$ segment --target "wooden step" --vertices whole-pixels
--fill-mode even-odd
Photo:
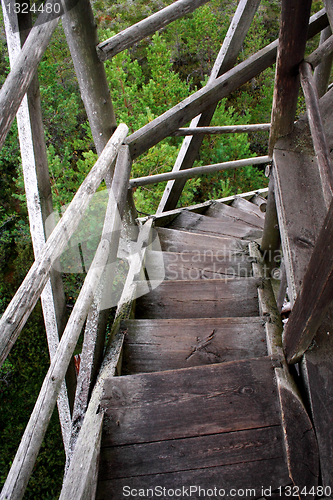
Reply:
[[[149,251],[146,255],[146,265],[149,266],[149,276],[150,280],[159,279],[161,272],[161,253],[164,261],[165,279],[170,280],[222,279],[236,277],[247,277],[252,276],[252,259],[247,255],[228,257],[221,257],[215,254],[211,251],[207,251],[203,253],[191,252],[185,252],[180,253],[172,252],[163,252]]]
[[[236,197],[234,201],[232,202],[232,206],[236,208],[249,214],[252,214],[256,216],[261,219],[265,219],[265,214],[262,212],[258,206],[245,199],[240,197]]]
[[[155,319],[170,318],[203,318],[259,316],[257,288],[262,282],[257,278],[251,277],[249,278],[240,278],[219,280],[165,281],[153,290],[137,299],[136,306],[136,318],[140,319],[147,318]],[[142,283],[143,290],[146,290],[146,282]]]
[[[128,375],[136,373],[144,373],[183,368],[202,365],[266,356],[267,352],[265,332],[265,319],[258,317],[241,318],[191,319],[128,320],[123,322],[121,326],[122,331],[126,332],[124,345],[122,371],[122,375]]]
[[[221,219],[216,219],[184,210],[168,225],[169,228],[174,229],[202,234],[207,234],[215,236],[229,236],[241,239],[245,239],[251,241],[262,237],[262,231],[245,223],[231,220],[225,221]]]
[[[213,202],[210,206],[204,213],[205,216],[213,217],[218,218],[236,221],[240,221],[248,224],[257,228],[264,229],[264,220],[256,215],[254,215],[247,213],[232,206],[223,203],[217,202]]]
[[[262,498],[262,487],[275,489],[290,483],[285,457],[283,434],[280,422],[279,402],[274,373],[274,362],[268,357],[163,372],[117,377],[106,381],[101,406],[105,412],[97,496],[98,500],[124,498],[124,487],[136,490],[159,487],[168,489],[189,488],[192,484],[207,489],[256,488],[250,498]],[[207,493],[191,490],[191,498],[207,498]]]
[[[226,256],[248,254],[248,242],[243,240],[230,237],[213,236],[204,234],[198,234],[166,228],[158,227],[156,229],[162,250],[168,252],[176,252],[180,253],[185,252],[196,252],[201,253],[206,251],[211,252],[220,257]]]

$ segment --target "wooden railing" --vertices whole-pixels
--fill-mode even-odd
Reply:
[[[79,19],[84,24],[88,16],[82,6],[73,9],[63,23],[79,77],[82,95],[88,114],[99,158],[51,235],[7,309],[0,320],[0,365],[3,363],[43,290],[53,264],[74,232],[88,204],[103,179],[107,178],[114,197],[110,196],[101,241],[48,372],[1,495],[0,499],[21,499],[28,481],[77,340],[93,300],[93,293],[100,284],[102,273],[108,259],[115,260],[119,242],[119,229],[115,215],[117,211],[122,214],[129,187],[164,181],[188,178],[210,172],[269,162],[270,158],[266,156],[202,167],[192,168],[196,150],[200,145],[203,134],[245,132],[270,129],[270,124],[205,128],[196,125],[208,126],[217,102],[264,70],[275,62],[278,42],[274,42],[233,68],[240,48],[259,1],[240,0],[229,33],[215,64],[209,84],[128,137],[126,125],[120,125],[105,146],[114,124],[111,101],[105,109],[107,85],[103,79],[103,85],[92,90],[83,75],[92,74],[97,67],[103,72],[96,62],[95,45],[87,56],[83,30],[74,43],[70,28],[70,19]],[[60,499],[89,498],[96,486],[96,467],[103,416],[98,409],[105,379],[116,374],[123,338],[119,331],[119,320],[128,316],[136,293],[136,279],[141,272],[152,229],[153,219],[149,217],[140,231],[137,243],[137,256],[132,259],[101,368],[90,401],[85,380],[79,380],[74,410],[79,426],[72,429],[72,439],[67,460],[68,467]],[[19,58],[0,92],[0,104],[3,110],[3,116],[0,122],[0,148],[4,141],[19,105],[31,81],[58,20],[45,18],[33,29],[22,50]],[[181,155],[185,161],[172,172],[146,178],[129,180],[132,160],[169,135],[181,135],[200,136],[189,149],[187,142],[182,145]],[[209,0],[179,0],[172,5],[97,47],[99,58],[104,59],[120,50],[119,39],[122,50],[158,28],[194,9]],[[308,37],[314,36],[327,25],[326,13],[322,10],[310,19]],[[173,191],[172,201],[162,200],[160,212],[165,211],[169,203],[177,203],[181,190]],[[178,129],[191,119],[195,119],[188,130]],[[97,112],[91,103],[98,101]]]

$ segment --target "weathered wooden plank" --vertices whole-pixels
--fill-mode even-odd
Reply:
[[[165,281],[154,290],[137,300],[136,313],[136,318],[198,318],[252,316],[258,316],[259,312],[258,307],[257,291],[258,281],[256,278],[236,279],[213,280],[181,281]]]
[[[284,347],[288,363],[296,363],[311,343],[316,333],[333,298],[333,204],[332,202],[318,236],[305,274],[303,280],[302,288],[297,297],[284,332]]]
[[[276,205],[274,187],[274,180],[272,175],[269,182],[269,191],[267,201],[267,207],[265,219],[265,223],[261,245],[261,251],[263,254],[266,265],[270,271],[274,268],[278,266],[281,256],[280,248],[281,242]]]
[[[69,319],[55,355],[45,378],[40,392],[26,428],[0,496],[1,500],[8,498],[18,500],[22,498],[32,471],[58,396],[70,361],[86,317],[87,312],[107,261],[110,246],[108,240],[101,240],[92,264]]]
[[[323,57],[319,63],[316,67],[314,71],[314,77],[317,90],[319,98],[323,96],[326,93],[330,79],[330,75],[332,67],[333,57],[333,51],[331,53]],[[320,41],[320,46],[329,39],[332,34],[332,32],[330,25],[321,32]],[[333,38],[332,41],[333,44]]]
[[[282,347],[282,323],[280,314],[278,310],[270,280],[263,279],[262,284],[258,291],[260,314],[266,318],[265,324],[268,353],[280,359],[280,363],[275,366],[275,373],[281,408],[281,421],[284,433],[286,458],[290,477],[301,490],[305,485],[309,488],[318,486],[319,468],[317,442],[313,427],[294,380],[291,376],[284,355]],[[254,273],[259,276],[264,276],[265,272],[261,255],[259,250],[255,243],[249,245],[251,257],[257,257],[257,261],[254,265]]]
[[[308,117],[313,144],[317,160],[317,163],[321,180],[324,198],[327,209],[329,206],[332,198],[333,190],[333,174],[332,165],[330,157],[330,152],[327,144],[319,107],[319,100],[314,80],[312,74],[310,63],[303,62],[300,66],[301,83],[306,103]]]
[[[173,179],[187,179],[211,173],[234,169],[241,168],[250,165],[257,165],[270,163],[271,158],[267,156],[263,156],[261,157],[257,157],[232,161],[187,169],[184,169],[180,171],[175,171],[135,178],[130,180],[129,185],[132,188],[153,184],[166,181]]]
[[[214,66],[212,72],[209,84],[212,84],[215,78],[228,70],[235,64],[238,52],[240,49],[247,31],[249,27],[256,8],[255,4],[249,2],[241,1],[238,5],[235,15]],[[185,138],[173,170],[178,170],[191,168],[196,158],[202,142],[200,136]],[[176,207],[179,198],[184,185],[184,181],[169,181],[166,187],[157,211],[158,213],[170,210]],[[202,116],[196,117],[192,122],[191,126],[209,125],[211,119],[214,113],[215,105],[214,105],[203,112]],[[311,24],[316,20],[313,16],[310,21],[308,37],[313,36]],[[273,60],[275,60],[277,45],[277,41],[270,47],[274,52]],[[324,24],[321,29],[327,26],[327,18]],[[316,15],[320,18],[323,13]],[[264,68],[259,70],[260,73]]]
[[[216,219],[184,210],[168,225],[168,228],[197,233],[200,234],[206,234],[214,236],[230,236],[241,239],[251,240],[261,238],[262,234],[262,229],[252,227],[239,221],[233,221],[231,222],[220,219]]]
[[[295,139],[296,152],[275,148],[273,173],[275,186],[275,194],[283,252],[285,260],[289,298],[293,304],[301,287],[304,275],[307,268],[314,245],[326,213],[326,208],[323,200],[321,183],[319,173],[316,167],[316,160],[307,149],[306,136],[300,130],[300,137]],[[289,139],[279,141],[277,146],[289,148]],[[303,153],[297,152],[297,149],[303,151]]]
[[[301,367],[302,378],[306,389],[319,448],[320,466],[323,487],[331,486],[333,478],[333,459],[332,455],[333,439],[333,428],[332,424],[333,406],[333,396],[332,392],[333,384],[333,338],[332,333],[333,313],[331,306],[321,326],[317,332],[312,348],[306,352],[302,360]]]
[[[105,41],[98,44],[96,48],[99,59],[103,61],[110,59],[120,52],[131,47],[136,43],[148,36],[163,28],[173,21],[190,13],[202,5],[204,5],[209,0],[178,0],[173,3],[139,22],[129,27]]]
[[[267,356],[267,351],[264,326],[265,322],[262,318],[248,317],[246,318],[188,319],[148,320],[130,320],[123,323],[122,328],[126,333],[125,338],[122,371],[122,375],[170,370],[208,364],[225,362],[263,356]]]
[[[105,382],[101,408],[105,410],[103,438],[103,446],[110,446],[150,442],[212,434],[270,426],[280,424],[279,407],[274,377],[274,364],[269,357],[161,372],[134,375],[114,378]]]
[[[248,133],[260,131],[270,131],[270,123],[266,123],[264,124],[238,125],[229,126],[203,127],[197,127],[181,128],[175,131],[172,135],[175,136],[189,136],[202,134],[206,135],[211,134],[219,134],[242,133]]]
[[[116,122],[112,105],[109,88],[103,63],[98,59],[95,47],[98,42],[97,35],[97,27],[89,0],[81,0],[75,3],[74,7],[70,8],[62,18],[62,23],[73,61],[75,70],[80,88],[82,99],[84,103],[92,133],[97,152],[100,155],[116,127]]]
[[[231,205],[236,208],[243,211],[256,216],[262,219],[266,218],[265,217],[265,214],[261,211],[259,207],[253,203],[241,197],[236,196],[234,200]]]
[[[296,111],[300,80],[298,70],[298,66],[303,59],[307,37],[307,32],[310,15],[312,0],[297,0],[291,3],[287,0],[282,0],[282,7],[280,24],[279,45],[277,58],[275,82],[272,110],[271,127],[269,143],[269,154],[272,155],[274,146],[278,138],[291,132],[294,122]]]
[[[46,4],[43,11],[38,18],[35,25],[32,29],[26,42],[16,61],[14,66],[7,77],[0,91],[0,109],[2,110],[0,120],[0,149],[2,147],[22,100],[30,85],[45,51],[60,18],[54,18],[54,12],[53,8],[57,0],[48,0],[47,4],[51,6],[51,13],[47,13]]]
[[[113,479],[124,478],[170,473],[177,471],[193,471],[204,468],[227,466],[233,464],[256,462],[259,456],[261,460],[268,460],[283,457],[283,438],[280,426],[272,426],[263,428],[229,433],[195,437],[191,439],[180,439],[169,441],[164,441],[106,448],[101,449],[101,463],[99,481],[109,481]]]
[[[36,73],[25,96],[16,115],[18,130],[24,181],[31,237],[35,256],[38,256],[45,242],[47,236],[45,228],[45,221],[53,212],[52,198],[42,117],[38,77]],[[41,296],[43,314],[50,358],[53,358],[59,343],[59,337],[63,333],[67,316],[65,298],[61,276],[55,269],[50,272],[51,279],[46,284]],[[11,66],[12,68],[31,29],[31,13],[17,15],[12,8],[9,13],[3,0],[2,5],[7,43]],[[64,383],[57,403],[65,451],[67,455],[70,434],[71,416],[75,391],[76,377],[74,365],[71,363],[66,379],[67,385]]]
[[[110,244],[110,250],[108,264],[108,272],[105,281],[107,281],[101,289],[98,299],[95,298],[96,307],[90,309],[87,320],[84,335],[83,345],[81,355],[80,369],[78,379],[73,413],[70,444],[69,454],[67,458],[67,466],[68,466],[77,440],[88,405],[93,386],[96,380],[98,371],[101,365],[104,348],[104,336],[99,342],[98,335],[98,324],[99,312],[101,307],[107,308],[107,300],[113,284],[115,268],[112,264],[116,261],[121,231],[121,221],[123,217],[127,194],[128,181],[130,176],[132,163],[129,155],[128,146],[122,146],[119,151],[114,172],[109,202],[102,234],[102,239],[108,240]]]
[[[206,498],[210,495],[214,496],[214,491],[222,496],[228,495],[233,496],[239,490],[243,498],[243,492],[254,499],[262,499],[263,490],[269,498],[272,492],[280,486],[290,485],[291,481],[282,457],[272,458],[272,459],[247,463],[241,463],[217,467],[205,468],[192,471],[177,472],[152,476],[145,476],[99,482],[96,500],[106,500],[110,498],[118,500],[123,499],[123,487],[126,486],[125,493],[142,491],[148,495],[158,494],[156,496],[167,494],[168,490],[176,492],[192,498]],[[276,498],[287,498],[276,492]],[[155,492],[156,485],[162,489],[157,488]]]
[[[233,220],[234,221],[240,221],[249,225],[255,227],[262,229],[264,228],[264,220],[263,220],[255,215],[249,214],[243,211],[231,206],[221,203],[217,202],[213,202],[209,207],[204,213],[204,215],[217,218]]]
[[[73,233],[91,199],[107,171],[111,166],[126,135],[128,130],[126,125],[121,124],[115,132],[92,169],[80,187],[60,221],[48,239],[39,256],[31,268],[0,320],[0,365],[4,362],[8,353],[13,345],[37,301],[47,281],[49,271],[56,258],[60,255],[69,238]]]
[[[205,253],[211,255],[216,255],[217,258],[221,258],[229,256],[248,254],[247,242],[237,239],[229,237],[218,237],[196,233],[193,233],[160,227],[157,227],[156,229],[160,242],[162,250],[168,252],[188,253],[189,252]]]
[[[251,258],[245,254],[221,258],[212,252],[202,252],[204,253],[194,252],[179,253],[173,252],[163,252],[162,256],[164,264],[165,280],[185,280],[208,279],[220,279],[236,277],[247,277],[252,276]],[[156,251],[149,251],[146,256],[146,260],[149,264],[149,276],[150,280],[158,279],[161,273],[160,269],[161,263],[161,253]]]

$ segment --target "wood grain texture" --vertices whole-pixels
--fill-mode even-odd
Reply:
[[[205,468],[192,471],[181,471],[173,473],[122,479],[111,481],[103,481],[99,482],[96,500],[123,499],[123,486],[147,492],[147,488],[151,488],[147,494],[153,495],[152,489],[159,485],[162,489],[156,491],[161,495],[165,491],[167,496],[168,489],[176,490],[185,488],[184,498],[190,494],[190,485],[194,488],[191,492],[190,498],[203,498],[213,494],[215,486],[217,495],[220,489],[225,489],[225,493],[221,492],[221,495],[225,495],[227,491],[233,490],[231,494],[235,494],[234,489],[247,489],[252,499],[262,499],[262,488],[273,491],[280,486],[290,485],[290,479],[282,458],[278,457],[268,460],[259,460],[255,462],[234,464],[220,467]],[[288,498],[277,494],[276,498]],[[198,491],[201,484],[202,491]]]
[[[239,221],[225,221],[222,219],[216,219],[184,210],[168,225],[168,228],[183,231],[187,231],[202,234],[206,234],[214,236],[230,236],[241,239],[251,240],[260,238],[262,236],[262,232],[260,229],[251,227],[250,226]]]
[[[213,202],[210,206],[203,214],[210,217],[225,219],[226,220],[240,221],[254,227],[262,229],[264,228],[264,221],[260,218],[255,215],[249,214],[243,211],[236,208],[223,203]]]
[[[258,316],[258,308],[257,287],[261,281],[256,278],[234,278],[236,279],[218,280],[178,281],[164,281],[159,287],[147,294],[139,298],[136,305],[136,318],[144,318],[200,318],[223,317],[252,316]]]
[[[130,320],[123,323],[121,327],[126,333],[125,335],[122,374],[125,375],[183,368],[263,356],[267,355],[267,351],[264,325],[265,321],[261,318],[248,317],[241,318],[191,319],[147,320]]]
[[[207,252],[212,253],[218,257],[248,254],[247,243],[246,241],[229,237],[219,237],[171,229],[158,227],[156,229],[160,242],[162,250],[168,252],[186,252],[201,252],[199,253]]]
[[[298,67],[303,59],[307,37],[307,32],[312,0],[297,0],[290,2],[287,0],[283,0],[281,14],[280,23],[279,44],[276,67],[275,84],[274,88],[269,146],[269,154],[272,155],[273,149],[277,139],[291,132],[295,118],[300,81]]]
[[[276,458],[283,459],[283,439],[280,425],[258,429],[194,437],[189,439],[184,439],[111,447],[103,447],[101,454],[101,465],[99,477],[99,481],[110,480],[120,478],[129,478],[147,475],[171,473],[177,471],[194,471],[202,468],[219,467],[233,464],[255,462],[259,455],[261,460],[268,460]]]
[[[163,28],[175,20],[192,12],[200,6],[205,4],[209,0],[178,0],[157,12],[137,23],[129,27],[105,41],[98,44],[96,48],[99,59],[103,61],[110,59],[120,52],[121,52],[131,47],[137,42]]]
[[[236,197],[234,201],[232,202],[232,206],[238,209],[262,219],[265,219],[265,214],[261,211],[259,207],[253,203],[241,197]]]
[[[116,377],[105,382],[101,408],[105,410],[103,438],[103,446],[110,446],[159,441],[271,426],[280,424],[280,415],[274,376],[274,369],[272,361],[268,356],[263,358],[246,360],[162,372]]]
[[[274,149],[274,167],[273,171],[275,186],[275,194],[283,252],[285,257],[286,271],[290,300],[294,302],[299,291],[317,238],[325,216],[326,210],[323,198],[320,177],[316,165],[316,159],[308,154],[306,136],[302,134],[296,140],[296,152],[289,150],[289,139],[279,141],[278,146],[287,149]]]
[[[310,345],[316,333],[333,298],[333,202],[332,202],[318,236],[306,271],[303,279],[302,288],[297,297],[284,332],[284,347],[287,359],[290,364],[299,361],[304,352]]]
[[[162,255],[164,264],[165,276],[164,280],[185,280],[208,279],[221,279],[237,277],[247,277],[252,276],[252,268],[251,266],[252,260],[248,255],[234,256],[223,258],[213,254],[213,252],[200,253],[196,252],[185,252],[181,253],[171,252],[163,252]],[[159,279],[161,273],[160,269],[161,263],[161,252],[150,251],[145,255],[149,266],[149,276],[150,280]]]

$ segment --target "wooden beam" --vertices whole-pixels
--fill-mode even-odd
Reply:
[[[307,63],[311,64],[312,67],[315,68],[326,58],[332,54],[333,48],[333,35],[330,35],[328,38],[327,35],[323,35],[327,38],[322,42],[317,49],[308,56],[305,60]],[[329,30],[327,31],[331,33],[331,31],[329,27],[328,26],[324,31]]]
[[[268,123],[266,124],[240,125],[229,126],[213,127],[199,127],[181,128],[175,131],[172,135],[175,136],[189,136],[201,134],[205,135],[216,134],[244,133],[248,133],[260,131],[270,131],[270,124]]]
[[[333,39],[332,42],[332,50],[329,55],[325,56],[324,57],[315,69],[314,73],[314,77],[318,93],[319,98],[323,96],[326,92],[330,81],[330,76],[332,67],[333,59]],[[329,25],[326,29],[321,32],[319,48],[329,39],[332,34],[333,33]]]
[[[36,303],[47,281],[49,272],[54,262],[61,253],[70,237],[76,228],[88,204],[106,173],[113,163],[127,133],[128,129],[126,125],[121,124],[114,133],[103,152],[82,184],[56,227],[48,239],[36,260],[0,320],[0,366],[2,365]]]
[[[333,190],[333,174],[332,165],[330,157],[330,152],[327,143],[319,106],[319,100],[312,72],[311,64],[304,62],[300,66],[301,82],[306,104],[309,123],[315,152],[322,184],[323,193],[326,206],[329,207],[332,198]]]
[[[294,122],[296,111],[300,80],[298,68],[300,63],[303,59],[307,37],[307,33],[312,0],[296,0],[292,2],[288,0],[282,0],[281,22],[279,38],[279,45],[277,59],[271,123],[272,125],[269,142],[269,154],[272,155],[274,146],[277,139],[291,132]]]
[[[129,48],[139,41],[161,29],[177,19],[186,15],[209,1],[210,0],[178,0],[173,3],[139,22],[131,26],[114,36],[105,41],[98,44],[96,48],[98,56],[101,61],[104,61],[113,57],[117,54]]]
[[[153,184],[173,179],[187,179],[215,172],[232,169],[241,168],[245,166],[264,164],[270,162],[272,158],[266,156],[244,159],[199,167],[184,170],[176,172],[175,171],[159,174],[136,178],[130,180],[129,184],[131,188]]]
[[[208,86],[212,83],[220,76],[232,68],[236,62],[240,50],[253,18],[257,10],[260,0],[240,0],[229,28],[210,75]],[[173,169],[175,171],[191,168],[197,156],[203,140],[203,136],[193,136],[185,139],[182,145]],[[183,188],[186,181],[182,180],[173,180],[168,182],[156,213],[158,213],[171,210],[175,208]],[[217,100],[209,106],[203,109],[198,109],[196,113],[190,116],[191,122],[190,128],[200,127],[209,125],[214,114],[217,104]],[[197,115],[203,111],[203,115]]]
[[[80,0],[73,8],[69,9],[62,18],[62,23],[73,61],[80,88],[82,99],[84,103],[96,148],[98,154],[100,154],[106,145],[116,127],[116,123],[107,80],[103,63],[98,59],[95,47],[98,42],[97,35],[97,27],[89,0]]]
[[[232,92],[268,67],[274,64],[277,51],[278,41],[275,41],[259,51],[248,59],[215,80],[210,84],[190,96],[128,137],[126,142],[130,147],[130,152],[133,160],[150,148],[171,134],[181,126],[190,120],[200,112],[207,108]],[[311,18],[311,23],[309,29],[309,37],[313,36],[327,26],[327,18],[326,13],[322,10]]]
[[[264,229],[263,233],[262,242],[260,247],[264,257],[265,265],[268,267],[269,271],[278,266],[277,259],[281,241],[279,229],[274,190],[274,180],[272,175],[270,178],[266,212]]]
[[[18,129],[24,181],[31,236],[35,257],[38,256],[45,242],[45,222],[47,218],[53,211],[51,188],[44,135],[38,77],[35,73],[27,93],[23,99],[16,116]],[[66,321],[66,308],[65,297],[60,274],[53,270],[52,279],[48,281],[41,295],[42,308],[50,357],[52,359],[59,343],[59,339],[64,329]],[[31,13],[17,15],[13,9],[7,11],[5,3],[3,0],[2,5],[7,43],[11,66],[12,68],[31,29]],[[67,455],[70,434],[71,416],[69,397],[64,383],[58,401],[58,409],[65,451]],[[74,398],[76,378],[74,365],[67,378],[67,383],[72,395],[71,401],[73,404]]]
[[[17,58],[14,66],[7,77],[0,91],[0,107],[1,111],[0,122],[0,150],[3,145],[22,100],[30,85],[53,33],[58,23],[59,18],[54,19],[53,6],[58,0],[49,0],[47,3],[52,5],[51,13],[47,14],[45,8],[43,13],[40,14],[25,43],[22,50]]]
[[[7,499],[18,500],[22,499],[31,474],[52,414],[64,378],[88,311],[93,299],[93,295],[97,287],[106,264],[110,247],[109,241],[102,239],[97,250],[93,261],[74,307],[59,345],[43,383],[42,387],[26,428],[0,496],[1,500]]]
[[[313,250],[308,267],[303,280],[303,285],[301,290],[298,295],[293,308],[284,332],[283,341],[286,355],[288,363],[295,363],[299,361],[303,354],[310,345],[322,321],[326,311],[332,302],[333,294],[333,201],[331,204]]]

